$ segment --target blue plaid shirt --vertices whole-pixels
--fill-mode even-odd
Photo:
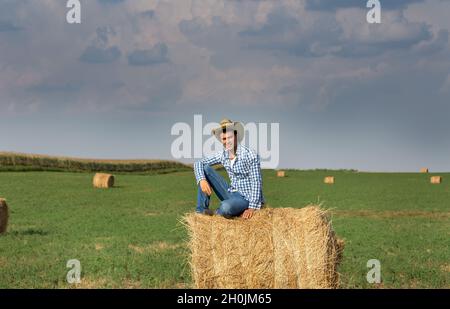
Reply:
[[[229,152],[225,150],[218,152],[212,156],[201,159],[194,164],[194,170],[197,183],[206,178],[204,174],[204,166],[219,164],[223,165],[227,172],[231,182],[230,186],[228,189],[229,192],[239,192],[249,203],[249,208],[256,209],[260,209],[264,202],[264,198],[262,192],[262,182],[260,162],[260,158],[257,153],[245,146],[238,144],[236,152],[236,160],[232,168],[229,157]]]

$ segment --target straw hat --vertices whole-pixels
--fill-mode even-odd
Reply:
[[[227,131],[237,131],[237,138],[238,142],[241,142],[244,137],[244,127],[242,123],[234,121],[232,121],[229,119],[225,118],[220,122],[220,126],[212,130],[212,135],[215,135],[218,140],[221,141],[220,134],[224,132],[224,130]]]

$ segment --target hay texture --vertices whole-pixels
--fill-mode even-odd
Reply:
[[[336,237],[326,212],[315,206],[310,206],[300,209],[284,208],[259,210],[249,221],[239,218],[230,220],[219,216],[212,217],[199,214],[189,214],[185,216],[184,221],[188,229],[189,235],[190,262],[193,280],[195,288],[333,288],[338,288],[339,276],[337,270],[343,248],[343,242]]]
[[[433,176],[432,178],[431,176],[430,182],[433,184],[440,184],[442,181],[442,177],[440,176]]]
[[[285,177],[286,175],[285,171],[277,171],[277,177]]]
[[[8,207],[5,199],[0,198],[0,234],[6,233],[7,229],[9,214]]]
[[[115,180],[113,175],[101,173],[96,173],[93,179],[93,186],[96,188],[110,188],[114,186],[114,180]]]
[[[335,182],[335,178],[332,176],[328,176],[324,178],[324,183],[327,184],[334,184]]]
[[[420,173],[428,173],[429,171],[429,169],[427,168],[421,168],[420,171]]]

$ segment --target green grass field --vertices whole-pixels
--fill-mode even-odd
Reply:
[[[159,175],[144,175],[122,174],[117,176],[115,188],[108,190],[95,190],[91,185],[93,174],[61,172],[0,172],[0,197],[6,198],[11,211],[8,234],[0,237],[0,288],[70,288],[66,281],[68,259],[79,259],[82,267],[82,282],[78,287],[182,288],[191,286],[185,243],[187,233],[179,221],[183,214],[194,210],[196,193],[195,181],[191,171]],[[342,288],[450,288],[450,174],[440,174],[445,180],[441,185],[430,185],[429,180],[430,174],[397,174],[309,171],[288,171],[287,178],[276,178],[274,171],[268,170],[263,172],[265,197],[270,207],[300,207],[319,202],[332,211],[333,225],[338,235],[346,241],[343,263],[340,268]],[[378,259],[381,263],[382,284],[377,285],[368,284],[366,280],[368,259]],[[336,185],[323,185],[323,177],[329,174],[336,176]],[[217,207],[217,200],[213,200],[213,208]]]

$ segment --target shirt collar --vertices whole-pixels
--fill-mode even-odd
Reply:
[[[237,145],[236,154],[236,158],[239,157],[242,151],[242,148],[240,144]],[[228,150],[224,150],[224,155],[226,159],[230,160],[229,157],[229,152]]]

